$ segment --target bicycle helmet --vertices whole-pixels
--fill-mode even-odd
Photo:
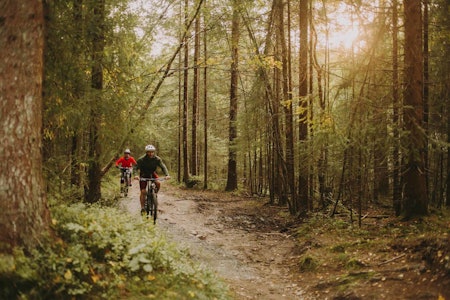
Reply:
[[[152,151],[156,151],[156,150],[155,146],[151,145],[147,145],[145,148],[146,153],[147,152]]]
[[[126,154],[130,154],[131,153],[130,149],[125,149],[124,152]]]

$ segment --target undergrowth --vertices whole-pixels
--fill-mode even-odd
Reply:
[[[157,299],[229,299],[226,287],[211,273],[190,261],[189,254],[170,243],[149,222],[131,216],[115,208],[96,205],[74,204],[69,206],[61,205],[52,208],[53,225],[57,238],[49,238],[41,243],[39,247],[30,253],[26,253],[21,249],[15,249],[13,255],[0,255],[0,299],[138,299],[144,298]]]
[[[349,218],[339,217],[331,218],[320,213],[312,214],[301,225],[296,228],[296,235],[298,239],[297,252],[299,256],[296,266],[301,273],[306,273],[310,277],[316,276],[321,279],[315,286],[317,299],[321,298],[320,293],[342,295],[346,298],[355,294],[366,295],[356,299],[374,298],[378,300],[379,293],[384,293],[386,288],[397,289],[397,285],[409,286],[413,292],[401,290],[405,294],[419,292],[426,294],[423,299],[448,299],[449,295],[447,283],[450,277],[450,215],[448,211],[444,211],[416,220],[406,222],[394,217],[390,217],[383,212],[372,211],[373,218],[364,219],[360,228],[356,222],[351,223]],[[368,283],[374,287],[380,287],[380,292],[375,288],[371,291],[367,288]],[[409,299],[408,296],[398,295],[399,299]],[[341,299],[337,295],[335,299]]]

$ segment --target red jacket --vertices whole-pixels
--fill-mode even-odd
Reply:
[[[126,168],[132,167],[132,166],[137,164],[136,160],[131,156],[127,157],[129,158],[127,159],[123,156],[116,161],[116,166],[122,165],[120,166]]]

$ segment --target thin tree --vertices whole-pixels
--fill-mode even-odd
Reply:
[[[189,172],[188,149],[188,88],[188,74],[189,58],[188,35],[186,34],[183,39],[184,51],[184,60],[183,83],[183,106],[182,127],[182,131],[183,165],[183,182],[187,185],[189,178]],[[185,0],[185,31],[188,27],[188,15],[189,1]]]
[[[199,119],[199,84],[200,80],[199,71],[200,39],[200,15],[197,15],[195,22],[194,29],[194,39],[193,78],[193,86],[192,109],[192,116],[191,139],[191,164],[190,166],[192,175],[198,175],[198,149],[197,130]]]
[[[429,8],[428,0],[423,0],[423,64],[423,74],[424,78],[423,87],[423,123],[425,135],[428,137],[429,131],[429,67],[429,27],[428,6]],[[429,194],[429,164],[428,139],[427,137],[425,141],[426,144],[424,148],[425,172],[426,180],[426,184],[427,194]]]
[[[50,214],[48,208],[45,191],[42,170],[42,85],[43,75],[44,27],[43,6],[42,1],[30,0],[28,1],[7,1],[2,4],[2,17],[0,35],[0,59],[2,63],[0,75],[0,134],[2,141],[0,148],[0,159],[5,162],[10,161],[15,162],[8,166],[8,170],[0,173],[0,207],[2,214],[0,225],[0,243],[2,252],[11,252],[17,245],[29,250],[33,249],[43,235],[50,232]]]
[[[81,24],[82,22],[82,16],[83,0],[73,0],[73,21],[75,25],[75,42],[72,43],[72,51],[73,59],[75,66],[74,66],[78,72],[76,73],[72,89],[72,93],[75,101],[79,101],[81,98],[83,93],[82,70],[81,63],[79,62],[82,55],[82,49],[79,42],[83,39],[83,32]],[[80,132],[76,128],[72,134],[71,147],[71,184],[75,186],[79,186],[81,181],[79,167],[78,151],[80,147]]]
[[[203,155],[204,161],[203,168],[204,166],[204,182],[203,189],[208,189],[208,87],[208,67],[207,60],[208,62],[207,33],[206,26],[207,22],[206,17],[206,10],[205,8],[203,16],[203,24],[204,28],[203,37],[203,48],[204,52],[203,57],[204,57],[203,82],[203,94],[204,114],[203,118],[204,136],[204,151]],[[206,7],[206,2],[204,6]]]
[[[181,182],[182,177],[182,172],[181,167],[182,169],[183,137],[183,109],[182,111],[183,103],[183,99],[182,95],[183,85],[182,67],[183,63],[182,55],[181,51],[178,55],[178,138],[177,161],[177,182]],[[185,42],[182,34],[183,12],[183,6],[181,1],[179,7],[180,7],[179,16],[180,16],[179,23],[179,28],[181,29],[180,38],[181,43]]]
[[[299,199],[300,209],[307,211],[311,205],[308,198],[309,187],[309,166],[307,152],[308,124],[308,64],[307,66],[308,58],[308,22],[309,24],[308,15],[308,0],[300,0],[299,12],[300,22],[299,20],[300,42],[299,65],[299,114],[298,118],[299,124],[299,140],[302,148],[300,152],[301,154],[299,161]]]
[[[105,0],[94,1],[92,24],[90,25],[91,31],[92,50],[91,57],[92,61],[91,86],[93,90],[91,99],[89,129],[89,146],[88,187],[85,196],[86,201],[90,203],[97,202],[101,197],[101,184],[102,172],[100,164],[101,146],[99,137],[101,122],[101,105],[103,85],[103,63],[105,42],[104,39]]]
[[[393,113],[392,117],[393,129],[393,171],[392,175],[393,179],[393,205],[396,215],[399,216],[401,212],[401,198],[400,175],[401,162],[400,155],[400,134],[399,130],[400,126],[400,111],[399,82],[399,78],[398,45],[398,4],[397,0],[393,0],[392,5],[392,39],[393,44],[392,51],[392,64],[393,68],[392,77],[392,85]]]
[[[405,197],[402,209],[402,214],[406,218],[410,218],[424,215],[428,213],[428,198],[426,186],[426,181],[425,158],[424,151],[426,144],[426,137],[423,130],[423,118],[424,114],[423,109],[424,105],[423,100],[423,72],[422,23],[421,0],[403,0],[404,10],[405,43],[404,47],[405,55],[404,57],[405,85],[403,96],[404,100],[404,122],[405,128],[408,133],[408,138],[404,140],[404,147],[407,152],[405,158],[406,162],[404,174],[404,193]]]
[[[229,123],[229,134],[228,157],[228,172],[227,181],[225,189],[227,191],[232,191],[237,189],[237,151],[236,147],[237,129],[236,120],[237,122],[238,96],[238,76],[239,54],[239,48],[238,48],[240,36],[240,25],[239,2],[238,0],[232,0],[233,14],[232,12],[231,51],[231,63],[230,98]]]

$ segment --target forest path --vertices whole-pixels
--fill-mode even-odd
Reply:
[[[295,243],[294,239],[287,234],[281,232],[282,228],[272,219],[260,214],[258,210],[262,206],[261,201],[248,197],[236,196],[229,193],[217,193],[206,191],[186,190],[163,183],[159,195],[159,214],[156,226],[167,234],[168,239],[188,249],[194,260],[214,272],[228,284],[236,299],[260,299],[264,300],[295,299],[308,299],[301,288],[291,276],[290,267],[294,265],[297,258],[293,253]],[[138,183],[134,181],[129,196],[121,200],[121,205],[132,214],[139,215],[140,211]],[[279,212],[280,208],[275,208],[272,213]]]

